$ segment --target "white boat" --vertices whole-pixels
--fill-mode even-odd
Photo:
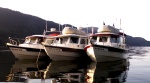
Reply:
[[[24,39],[24,43],[20,43],[18,40],[20,39],[15,39],[9,38],[10,42],[5,44],[10,48],[10,49],[12,53],[13,53],[16,58],[21,59],[38,59],[36,58],[41,59],[43,59],[48,58],[48,57],[44,49],[44,45],[43,47],[42,42],[44,42],[45,38],[50,36],[50,37],[58,35],[60,33],[52,31],[54,33],[48,34],[50,35],[45,35],[46,33],[43,35],[34,35],[28,36]]]
[[[62,34],[54,37],[54,40],[52,44],[50,43],[51,44],[45,43],[43,43],[44,47],[45,50],[47,54],[53,61],[66,60],[75,60],[82,57],[87,57],[87,55],[84,49],[85,45],[87,45],[88,39],[88,38],[84,32],[78,29],[75,29],[71,27],[65,27],[62,32]],[[46,38],[47,41],[50,38]]]
[[[123,59],[127,59],[128,57],[128,53],[127,55],[128,49],[125,41],[125,37],[126,35],[118,29],[113,26],[107,25],[103,25],[103,27],[99,29],[97,33],[90,36],[90,42],[85,48],[86,51],[89,57],[94,61],[98,62],[111,61]]]
[[[24,43],[18,44],[16,40],[15,42],[15,40],[10,38],[10,43],[6,43],[6,44],[10,49],[12,53],[13,53],[16,58],[21,59],[37,59],[39,54],[40,58],[44,58],[46,55],[47,57],[47,55],[44,50],[44,48],[41,43],[42,41],[43,43],[44,36],[42,35],[30,35],[32,36],[27,36],[25,39]]]

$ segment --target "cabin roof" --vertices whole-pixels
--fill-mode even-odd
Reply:
[[[112,33],[97,33],[92,35],[91,36],[91,37],[96,36],[114,36],[118,37],[119,35],[120,34]]]
[[[45,38],[49,36],[50,35],[32,35],[30,36],[25,37],[27,38]]]
[[[44,35],[33,35],[25,37],[28,38],[33,38],[38,37],[36,38],[44,37]]]
[[[87,37],[89,36],[83,35],[71,34],[66,34],[62,35],[54,36],[58,38],[59,37]]]
[[[119,34],[115,33],[105,32],[100,32],[102,33],[98,33],[91,35],[91,37],[94,36],[113,36],[117,37],[121,35],[124,36],[122,35],[126,36],[127,35],[121,32],[117,33]]]
[[[115,33],[119,33],[119,29],[118,29],[113,26],[108,25],[104,25],[104,26],[98,29],[97,31],[98,33],[105,32]]]

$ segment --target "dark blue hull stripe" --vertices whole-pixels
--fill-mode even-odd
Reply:
[[[53,46],[45,45],[45,47],[52,48],[56,48],[60,49],[65,52],[75,52],[79,54],[80,55],[87,55],[85,50],[83,49],[77,49],[64,47]]]
[[[91,45],[94,47],[92,48],[97,47],[107,49],[109,50],[107,51],[116,52],[126,52],[126,50],[124,49],[117,48],[108,46],[98,45]]]

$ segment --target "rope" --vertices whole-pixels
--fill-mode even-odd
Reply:
[[[40,49],[36,62],[36,64],[38,64],[38,60],[41,53],[41,49]]]

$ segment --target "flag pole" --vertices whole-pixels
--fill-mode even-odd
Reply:
[[[88,33],[88,23],[87,25],[87,35]]]
[[[46,22],[46,32],[47,30],[47,20]]]
[[[121,18],[120,20],[120,30],[121,28]]]
[[[59,33],[60,31],[60,21],[59,23]]]

